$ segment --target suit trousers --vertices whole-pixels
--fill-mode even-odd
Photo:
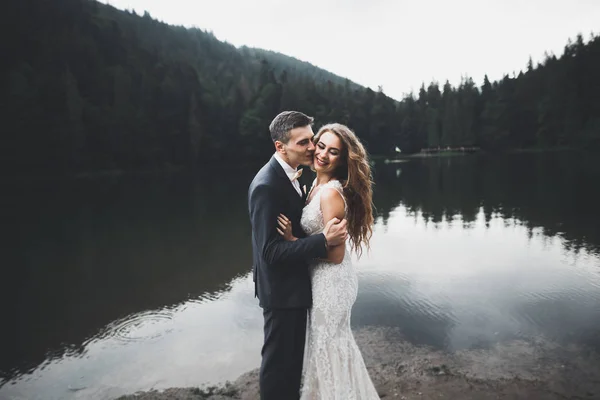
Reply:
[[[262,357],[260,372],[260,400],[295,400],[299,399],[306,333],[307,316],[308,310],[304,308],[293,308],[289,309],[263,309],[264,323],[264,342],[261,353]]]

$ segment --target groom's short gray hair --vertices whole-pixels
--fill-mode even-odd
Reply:
[[[301,112],[295,111],[283,111],[274,118],[269,127],[271,137],[274,142],[279,141],[283,143],[288,143],[290,136],[290,131],[295,128],[312,125],[314,119]]]

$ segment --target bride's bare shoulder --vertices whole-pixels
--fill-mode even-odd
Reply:
[[[329,188],[324,188],[321,195],[320,204],[323,215],[329,219],[335,217],[339,218],[343,218],[345,214],[345,203],[343,198],[339,191],[331,187],[327,187]]]

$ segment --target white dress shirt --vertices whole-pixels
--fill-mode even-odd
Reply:
[[[295,170],[281,158],[281,156],[276,152],[274,155],[275,158],[279,163],[290,180],[292,184],[300,196],[302,196],[302,193],[298,179],[292,180],[296,174],[298,170]]]

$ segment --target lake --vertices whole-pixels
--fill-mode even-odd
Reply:
[[[260,165],[234,169],[208,168],[197,173],[154,176],[109,177],[71,181],[5,181],[0,212],[5,232],[2,266],[0,361],[0,399],[109,399],[139,390],[207,384],[231,380],[259,365],[263,316],[253,295],[250,234],[246,198],[247,186]],[[476,155],[377,162],[374,166],[376,220],[370,253],[355,261],[359,272],[359,295],[353,311],[353,327],[384,326],[398,328],[410,343],[451,351],[486,347],[516,338],[526,340],[541,336],[565,345],[579,344],[600,350],[600,162],[591,155],[558,152],[493,156]]]

